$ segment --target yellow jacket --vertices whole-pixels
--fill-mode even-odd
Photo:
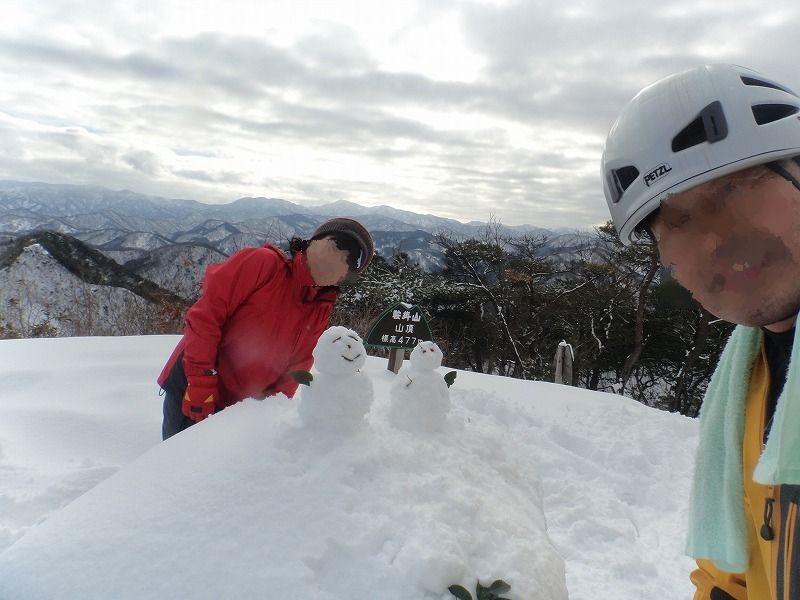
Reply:
[[[770,377],[762,340],[761,351],[750,378],[746,406],[743,448],[744,489],[744,501],[747,518],[750,562],[747,572],[740,574],[728,573],[715,568],[709,561],[697,560],[698,568],[690,575],[697,589],[693,600],[800,600],[800,532],[795,533],[798,523],[798,503],[800,499],[800,486],[766,486],[755,483],[751,477],[762,450]]]

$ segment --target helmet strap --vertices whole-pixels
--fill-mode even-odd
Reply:
[[[800,190],[800,181],[793,175],[777,162],[770,162],[765,165],[774,172],[778,174],[785,179],[793,184],[796,189]],[[794,157],[795,162],[797,162],[800,166],[800,157]]]

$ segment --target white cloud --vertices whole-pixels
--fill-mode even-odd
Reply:
[[[0,176],[98,184],[211,201],[263,195],[312,202],[341,198],[365,204],[384,204],[466,220],[486,219],[490,213],[506,224],[528,223],[545,226],[586,226],[608,219],[599,181],[599,160],[605,135],[621,106],[641,87],[666,74],[705,61],[731,61],[753,67],[800,89],[793,50],[800,10],[792,0],[756,5],[743,0],[690,2],[683,0],[659,7],[635,2],[584,2],[427,0],[407,3],[232,0],[223,4],[206,0],[115,3],[71,0],[8,0],[4,5],[4,27],[0,35],[0,148],[6,150]]]

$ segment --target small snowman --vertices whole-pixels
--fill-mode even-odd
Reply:
[[[389,422],[397,428],[413,431],[435,432],[442,430],[450,409],[449,387],[455,376],[454,371],[443,377],[436,369],[441,366],[442,353],[438,345],[431,341],[425,341],[416,346],[410,356],[410,363],[400,369],[390,388],[390,399]]]
[[[366,362],[366,352],[362,340],[353,330],[340,326],[333,326],[324,331],[313,351],[315,375],[302,371],[293,373],[296,380],[302,383],[298,412],[303,422],[328,430],[343,433],[352,433],[363,427],[374,397],[372,381],[360,370]]]

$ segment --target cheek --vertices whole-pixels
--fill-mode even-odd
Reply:
[[[339,284],[346,274],[347,270],[345,265],[343,269],[342,265],[338,262],[330,262],[326,270],[326,274],[329,279],[329,283],[333,285]]]
[[[702,232],[692,232],[669,234],[659,240],[658,245],[660,259],[663,265],[674,269],[675,267],[690,268],[702,267],[708,263],[723,241],[723,236],[713,229],[709,228]]]
[[[663,266],[669,270],[670,276],[679,284],[693,293],[698,286],[698,281],[707,277],[704,273],[708,272],[708,262],[703,259],[709,255],[707,253],[698,251],[684,251],[679,247],[671,247],[663,248],[659,244],[660,261]]]
[[[335,251],[327,256],[326,266],[330,272],[337,274],[347,273],[348,267],[346,254],[340,251]]]
[[[325,281],[326,284],[333,284],[341,280],[347,273],[348,269],[348,265],[337,257],[331,256],[320,262],[319,275],[320,279]]]
[[[680,258],[680,252],[678,252],[678,246],[668,241],[662,241],[662,238],[658,243],[659,260],[663,266],[674,270],[674,268],[678,265]]]

